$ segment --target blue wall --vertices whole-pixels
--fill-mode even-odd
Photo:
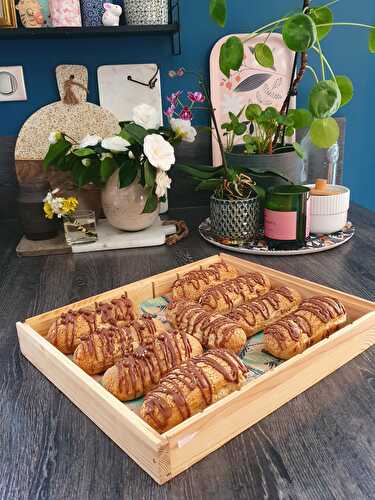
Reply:
[[[0,41],[0,65],[23,65],[28,95],[28,102],[0,103],[0,135],[15,135],[26,118],[38,108],[57,99],[54,69],[58,64],[68,63],[83,64],[89,68],[89,101],[98,102],[96,67],[105,64],[156,62],[161,66],[164,96],[176,88],[181,83],[167,78],[167,71],[171,68],[182,66],[199,71],[206,71],[210,49],[218,38],[229,32],[245,32],[260,26],[300,5],[301,0],[229,0],[230,9],[227,27],[223,31],[210,20],[207,11],[208,0],[180,0],[181,6],[182,40],[182,56],[171,57],[170,41],[167,36],[150,37],[96,38],[75,39]],[[348,74],[353,80],[356,91],[354,100],[341,111],[348,118],[345,166],[345,182],[352,190],[353,200],[375,210],[375,201],[372,188],[375,184],[374,145],[374,110],[375,56],[367,53],[367,32],[350,28],[336,28],[335,33],[328,38],[323,47],[337,74]],[[351,0],[342,0],[335,8],[337,20],[349,20],[375,24],[375,0],[361,0],[354,5]],[[298,99],[302,106],[306,101],[306,91],[311,79],[307,74]],[[185,88],[192,86],[185,80]]]

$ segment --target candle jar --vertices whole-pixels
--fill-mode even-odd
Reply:
[[[64,223],[64,229],[66,241],[70,245],[90,243],[96,241],[97,239],[95,212],[91,210],[78,210],[71,216],[65,218]]]
[[[310,188],[298,185],[280,185],[269,189],[266,198],[264,214],[264,233],[268,243],[268,248],[276,250],[294,250],[305,246],[308,237],[310,233]]]

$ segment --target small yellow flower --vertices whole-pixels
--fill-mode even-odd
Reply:
[[[70,197],[63,200],[62,209],[63,214],[69,215],[74,213],[79,203],[76,197]]]
[[[45,215],[46,218],[51,219],[53,218],[54,214],[52,207],[49,202],[45,202],[43,207]]]

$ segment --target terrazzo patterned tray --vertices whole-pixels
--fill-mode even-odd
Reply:
[[[311,234],[305,247],[295,250],[272,250],[268,248],[267,243],[262,232],[257,237],[253,242],[244,244],[240,242],[231,241],[227,239],[220,239],[215,236],[211,230],[210,218],[206,218],[199,226],[199,232],[202,238],[208,242],[218,247],[235,252],[259,255],[276,256],[285,256],[307,254],[321,252],[333,249],[349,241],[355,233],[355,228],[351,222],[348,222],[342,230],[328,235],[321,235]]]

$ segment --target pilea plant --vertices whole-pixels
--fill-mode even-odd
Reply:
[[[312,118],[309,124],[311,141],[319,148],[328,148],[336,142],[339,136],[339,127],[333,117],[340,107],[348,103],[353,95],[353,84],[347,76],[336,76],[319,43],[337,26],[352,26],[369,30],[368,48],[371,53],[375,53],[375,26],[366,24],[349,22],[336,22],[330,7],[340,0],[333,0],[323,5],[314,6],[310,0],[304,0],[302,7],[255,30],[245,38],[230,36],[222,46],[220,53],[220,68],[223,74],[229,77],[231,70],[237,70],[241,67],[244,57],[244,43],[264,33],[280,32],[287,47],[295,53],[293,71],[290,87],[285,100],[280,110],[281,115],[287,116],[289,109],[291,98],[296,95],[298,86],[307,70],[312,72],[315,83],[309,94],[309,109]],[[265,41],[256,44],[254,48],[254,55],[257,61],[262,66],[268,68],[274,66],[274,57],[271,49],[267,43],[268,36]],[[209,9],[211,16],[221,27],[225,26],[227,11],[227,0],[210,0]],[[289,125],[280,119],[272,140],[273,146],[284,146]],[[310,50],[319,54],[320,66],[320,73],[308,64],[308,56]]]

